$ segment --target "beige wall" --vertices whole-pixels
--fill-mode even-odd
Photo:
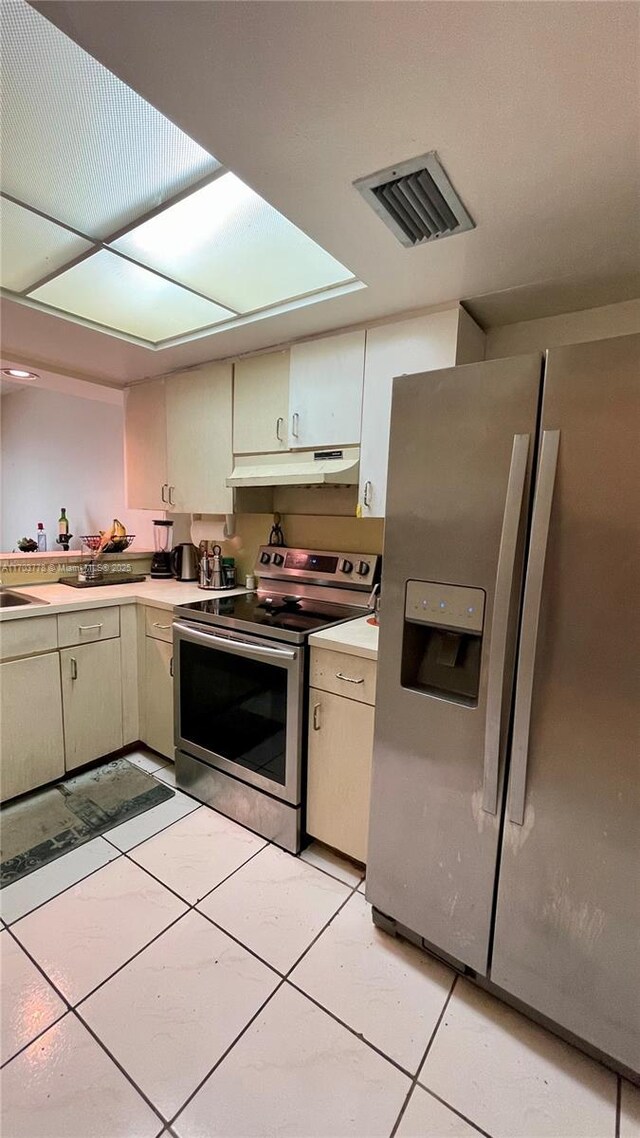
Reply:
[[[640,332],[640,298],[626,302],[497,327],[487,333],[485,358],[490,359],[540,350],[544,352],[546,348]]]

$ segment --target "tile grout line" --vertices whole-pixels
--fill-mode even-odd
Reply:
[[[170,828],[201,809],[206,804],[200,803],[190,810],[169,822],[153,833],[135,843],[125,850],[120,849],[107,835],[110,831],[102,835],[107,842],[121,853],[126,854],[137,848],[141,845],[162,833],[166,832]],[[135,817],[129,820],[134,821]],[[145,815],[139,815],[138,817],[142,817]],[[113,827],[114,830],[119,827]],[[121,824],[127,824],[126,822]]]
[[[267,1005],[282,988],[287,981],[287,977],[326,929],[337,914],[351,898],[356,890],[357,886],[351,889],[337,910],[325,924],[307,948],[294,963],[286,974],[279,973],[270,965],[266,965],[282,978],[271,993],[256,1012],[205,1076],[169,1122],[170,1127],[187,1107],[196,1095],[225,1059]],[[243,947],[247,947],[238,942]]]
[[[161,1135],[166,1124],[166,1120],[159,1110],[152,1101],[138,1085],[133,1078],[81,1014],[76,1007],[72,1009],[71,1013],[84,1028],[93,1039],[94,1041],[114,1064],[127,1081],[142,1098],[160,1121],[161,1128],[158,1134]]]
[[[48,898],[27,911],[20,916],[15,918],[9,923],[5,923],[5,927],[8,929],[31,914],[36,912],[77,885],[86,880],[111,864],[118,860],[117,856],[102,864],[87,873]],[[123,856],[122,851],[118,851],[119,856]],[[108,843],[113,850],[117,848]],[[98,838],[91,840],[98,840],[103,835],[99,835]],[[30,875],[26,875],[25,879]],[[53,862],[48,864],[55,864]]]
[[[280,989],[284,986],[285,981],[282,977],[274,989],[258,1008],[247,1023],[233,1040],[175,1113],[166,1123],[168,1128],[172,1128],[175,1122],[203,1087],[216,1070],[224,1061],[235,1046],[253,1023]]]
[[[117,861],[119,857],[124,857],[135,865],[187,906],[184,912],[162,930],[74,1005],[69,1002],[51,981],[45,971],[23,946],[14,933],[12,937],[60,997],[67,1009],[62,1015],[16,1053],[2,1065],[4,1067],[35,1042],[71,1011],[83,1025],[104,1051],[159,1118],[168,1131],[171,1125],[207,1081],[270,1001],[286,983],[321,1011],[326,1014],[361,1042],[404,1075],[413,1081],[392,1132],[392,1137],[396,1132],[418,1079],[418,1075],[422,1067],[445,1012],[458,977],[454,976],[448,995],[415,1076],[405,1069],[399,1063],[357,1032],[352,1027],[322,1005],[291,980],[290,976],[354,895],[359,892],[363,878],[351,886],[327,871],[302,858],[311,868],[316,869],[340,884],[345,886],[350,890],[342,902],[312,940],[284,974],[206,914],[197,909],[198,905],[266,848],[273,844],[268,841],[205,894],[192,903],[188,902],[169,886],[140,864],[130,854],[146,842],[196,812],[198,807],[173,821],[136,845],[125,851],[120,850],[106,838],[107,843],[119,852],[113,862]],[[194,910],[220,932],[231,939],[266,967],[276,976],[280,978],[279,982],[270,994],[195,1089],[180,1107],[169,1123],[163,1116],[98,1036],[83,1017],[79,1008],[92,996],[124,968],[187,915]],[[480,1129],[472,1122],[442,1100],[438,1100],[451,1109],[465,1121],[470,1123],[475,1129]],[[91,876],[100,869],[107,867],[112,862],[108,862],[73,884],[77,884]],[[74,886],[72,885],[54,896],[59,896]],[[432,1094],[426,1087],[422,1087],[427,1093]],[[432,1097],[439,1098],[434,1093]]]
[[[457,974],[454,974],[451,984],[444,1003],[428,1041],[424,1052],[417,1065],[415,1074],[411,1076],[411,1083],[397,1118],[390,1134],[390,1138],[394,1138],[399,1127],[415,1088],[419,1074],[428,1054],[436,1034],[447,1008],[457,981]]]
[[[441,1104],[486,1138],[492,1138],[492,1136],[469,1117],[464,1114],[449,1102],[433,1091],[424,1083],[420,1082],[420,1075],[441,1025],[451,998],[458,981],[461,977],[459,973],[455,973],[449,994],[435,1027],[415,1076],[412,1094],[416,1085]],[[399,1123],[406,1108],[406,1103],[397,1122]]]
[[[0,1065],[0,1071],[4,1070],[8,1065],[34,1043],[35,1043],[52,1028],[60,1023],[66,1016],[70,1014],[73,1009],[67,1006],[63,1012],[53,1021],[44,1028],[32,1039],[28,1042],[22,1045],[16,1052],[6,1059]]]
[[[118,847],[106,835],[106,833],[97,835],[89,841],[96,841],[102,839],[113,849],[117,851],[117,856],[92,870],[88,873],[80,877],[75,881],[70,884],[40,903],[10,922],[3,920],[4,927],[8,928],[19,921],[40,909],[51,901],[62,895],[82,882],[86,880],[94,874],[105,868],[110,864],[118,860],[118,857],[127,855],[132,850],[143,844],[151,838],[167,830],[172,826],[181,821],[185,818],[194,813],[204,804],[201,804],[190,811],[169,823],[148,837],[133,846],[127,851],[122,850]],[[67,851],[58,859],[54,859],[52,861],[39,868],[46,868],[47,864],[53,865],[57,861],[61,861],[64,856],[71,851]],[[30,875],[25,875],[25,881]],[[77,849],[83,848],[82,846],[78,846]],[[90,843],[83,843],[83,845],[87,845]],[[21,879],[17,879],[16,884]]]
[[[211,923],[216,929],[236,943],[266,967],[275,975],[279,977],[280,981],[255,1014],[259,1013],[280,988],[287,982],[298,992],[359,1040],[404,1074],[411,1078],[410,1073],[403,1068],[393,1059],[360,1035],[356,1031],[311,997],[288,978],[306,955],[313,947],[329,926],[358,890],[359,883],[351,887],[346,886],[349,891],[339,906],[300,955],[289,968],[286,973],[282,973],[270,963],[262,958],[252,949],[204,913],[198,911],[197,906],[203,898],[192,904],[186,901],[147,870],[136,862],[125,852],[121,854],[129,860],[159,884],[170,891],[177,899],[188,906],[184,912],[168,925],[92,989],[78,1000],[75,1004],[71,1004],[55,986],[51,985],[66,1005],[67,1010],[60,1019],[70,1011],[75,1012],[82,1023],[94,1034],[78,1010],[84,1003],[155,942],[191,912],[195,911]],[[180,1108],[179,1114],[197,1091],[210,1076],[222,1060],[228,1053],[256,1016],[253,1016],[240,1034],[205,1077],[199,1086]],[[52,983],[45,971],[24,947],[14,933],[13,938],[18,944],[41,973],[47,982]],[[240,866],[235,869],[225,878],[218,885],[228,880],[245,865],[271,844],[267,842]],[[6,1062],[10,1062],[35,1041],[35,1038]],[[111,1054],[106,1047],[97,1037],[107,1054]],[[127,1076],[132,1084],[139,1090],[133,1079]],[[207,896],[214,892],[218,886],[214,886]],[[40,1035],[45,1034],[46,1028]],[[345,885],[344,881],[339,883]],[[117,1066],[121,1066],[115,1061]]]
[[[464,1114],[449,1102],[418,1081],[416,1081],[416,1085],[427,1094],[438,1102],[480,1134],[485,1138],[491,1138],[493,1137],[476,1122]]]
[[[402,1074],[411,1080],[414,1079],[410,1071],[393,1058],[384,1052],[361,1033],[341,1019],[333,1012],[322,1004],[288,977],[284,977],[284,982],[308,1000],[351,1034],[360,1042],[364,1044],[394,1067]]]

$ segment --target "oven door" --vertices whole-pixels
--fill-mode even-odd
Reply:
[[[303,711],[304,647],[283,645],[206,625],[174,622],[174,723],[176,747],[216,768],[293,805],[299,805],[301,800],[301,768]]]

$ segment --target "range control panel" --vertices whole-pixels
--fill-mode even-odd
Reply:
[[[483,629],[485,594],[482,589],[441,583],[409,580],[406,585],[405,619],[418,623],[441,626],[457,631],[465,631],[480,634]]]
[[[262,546],[259,550],[255,568],[258,576],[282,579],[289,579],[335,585],[347,585],[351,588],[364,587],[371,588],[379,578],[379,569],[380,557],[374,554],[360,554],[302,549],[293,549],[275,546]]]

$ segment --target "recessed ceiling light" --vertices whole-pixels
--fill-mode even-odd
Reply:
[[[13,368],[2,369],[2,374],[10,378],[24,380],[35,380],[40,378],[40,376],[30,371]]]

